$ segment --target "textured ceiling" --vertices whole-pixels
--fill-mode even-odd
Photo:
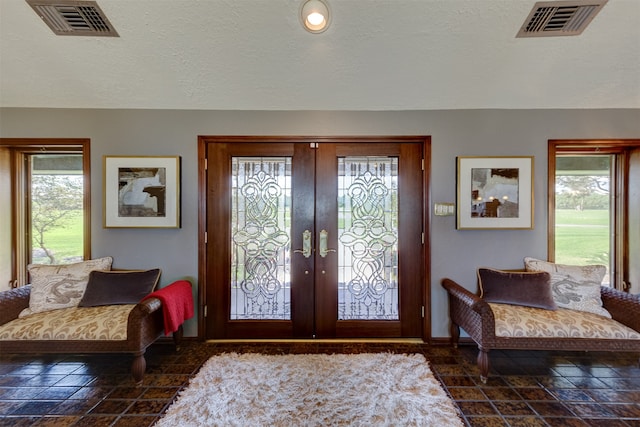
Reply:
[[[569,108],[640,108],[640,0],[610,0],[581,35],[568,37],[514,38],[536,0],[328,0],[334,16],[331,27],[323,34],[310,34],[302,29],[297,14],[302,0],[97,0],[100,6],[121,37],[117,38],[55,36],[24,0],[0,0],[0,107],[123,108],[231,110],[385,110]]]

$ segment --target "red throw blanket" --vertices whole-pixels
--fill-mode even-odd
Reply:
[[[162,303],[164,318],[165,336],[173,332],[177,331],[181,324],[186,320],[194,316],[194,305],[192,293],[191,283],[185,280],[181,280],[172,283],[167,286],[149,294],[143,300],[151,298],[158,298]]]

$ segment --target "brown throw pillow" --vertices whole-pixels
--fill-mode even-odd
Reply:
[[[132,304],[136,304],[144,297],[153,291],[157,285],[161,274],[161,269],[154,269],[145,271],[111,271],[107,272],[99,271],[92,271],[89,276],[86,290],[78,306],[81,307],[91,307],[107,305]]]
[[[481,294],[481,298],[488,302],[509,304],[525,306],[550,310],[556,310],[557,307],[553,299],[551,288],[551,278],[549,273],[545,272],[511,272],[498,270],[487,268],[479,268],[477,272]]]

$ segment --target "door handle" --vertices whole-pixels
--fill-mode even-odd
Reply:
[[[302,253],[302,254],[305,258],[309,258],[311,255],[311,233],[309,230],[305,230],[302,235],[302,243],[303,241],[302,250],[294,250],[294,253]]]
[[[336,250],[334,249],[327,249],[328,243],[327,244],[328,238],[328,233],[327,231],[323,229],[319,234],[320,234],[319,239],[319,253],[322,258],[326,257],[329,252],[336,252]]]

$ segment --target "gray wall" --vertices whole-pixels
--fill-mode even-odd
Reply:
[[[79,137],[91,139],[92,194],[92,256],[97,257],[111,255],[117,268],[163,268],[162,286],[183,277],[197,282],[197,135],[428,135],[432,136],[431,202],[456,202],[456,156],[535,155],[535,230],[455,230],[455,217],[431,217],[431,297],[432,336],[448,337],[447,298],[439,283],[441,278],[450,277],[472,290],[476,289],[475,270],[479,265],[500,268],[520,268],[524,255],[546,258],[546,223],[547,139],[620,138],[640,138],[640,110],[465,110],[443,111],[355,112],[298,111],[294,112],[53,109],[0,109],[0,137]],[[102,155],[182,155],[182,229],[102,229]],[[187,323],[185,335],[196,335],[196,323],[193,319]]]

